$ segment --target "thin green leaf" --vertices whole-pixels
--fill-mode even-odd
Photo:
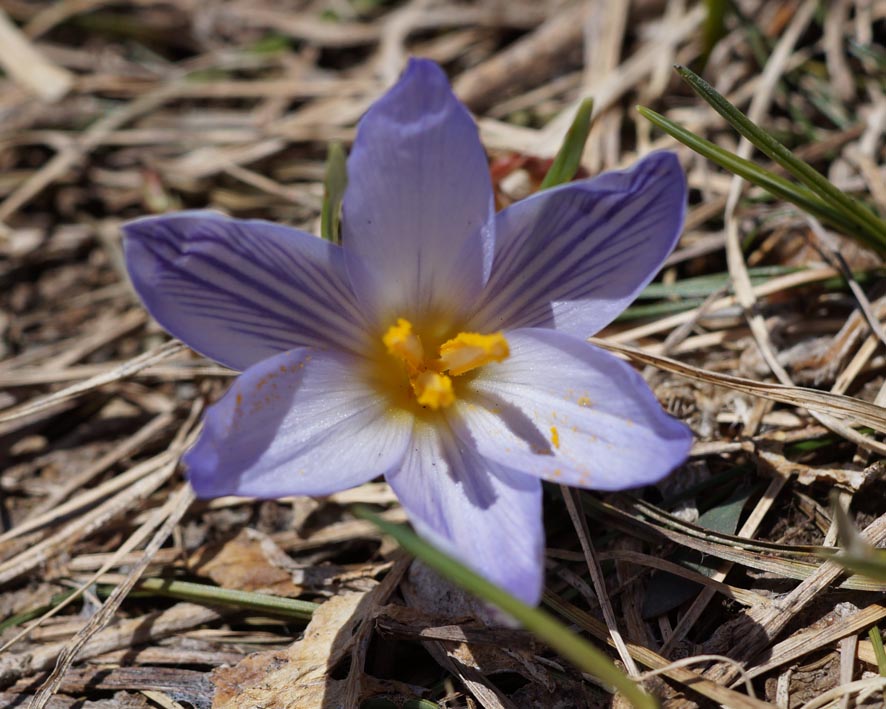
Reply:
[[[686,67],[677,66],[676,70],[701,98],[705,100],[734,128],[763,153],[790,172],[799,181],[821,197],[833,209],[839,211],[859,229],[864,231],[870,244],[876,244],[880,253],[886,253],[886,223],[866,207],[839,189],[807,163],[795,156],[791,151],[772,136],[755,124],[704,80]]]
[[[869,631],[869,638],[871,642],[877,662],[878,667],[878,671],[881,676],[886,677],[886,651],[884,648],[883,641],[878,627],[874,626]]]
[[[593,106],[593,98],[583,100],[576,112],[575,117],[564,139],[563,143],[539,188],[540,191],[569,182],[575,175],[578,170],[586,142],[590,131]]]
[[[527,605],[485,579],[461,563],[422,540],[404,526],[387,522],[362,505],[356,505],[351,508],[355,516],[370,521],[382,531],[395,539],[402,547],[449,580],[509,614],[579,668],[620,692],[637,708],[657,707],[657,701],[621,672],[605,654],[579,636],[573,633],[545,611]]]
[[[836,495],[833,495],[833,513],[842,550],[836,553],[825,553],[821,555],[853,572],[881,582],[886,581],[886,550],[879,549],[867,543],[859,534],[852,522],[847,511],[840,503]]]
[[[651,304],[639,305],[633,305],[618,315],[615,322],[622,323],[632,322],[638,320],[656,318],[683,312],[701,306],[704,302],[704,298],[688,298],[673,302],[663,302]]]
[[[729,5],[726,0],[705,0],[705,7],[706,11],[704,23],[702,29],[702,51],[699,66],[704,67],[707,63],[711,52],[718,42],[727,33],[725,23],[726,16]]]
[[[878,671],[881,677],[886,677],[886,652],[884,649],[883,641],[878,627],[875,626],[870,629],[868,634],[876,659],[878,667]],[[886,689],[881,694],[884,705],[886,705]]]
[[[234,606],[238,608],[297,618],[309,621],[314,611],[320,604],[261,593],[227,589],[216,586],[172,579],[156,578],[145,578],[139,582],[135,588],[139,591],[145,591],[164,596],[199,603]]]
[[[709,274],[681,279],[672,283],[651,283],[637,296],[637,300],[666,298],[704,298],[730,285],[731,279],[727,272]],[[800,267],[778,266],[763,266],[748,269],[752,284],[761,284],[772,278],[800,271]]]
[[[638,112],[680,142],[723,168],[764,189],[776,197],[794,204],[801,209],[847,234],[862,236],[867,244],[878,250],[886,248],[886,241],[882,244],[869,238],[866,231],[859,235],[856,225],[839,210],[832,207],[813,192],[804,186],[795,184],[699,136],[678,124],[650,109],[640,106]]]
[[[215,586],[172,579],[156,578],[144,578],[136,585],[132,595],[149,596],[156,595],[210,605],[224,605],[266,613],[270,615],[309,620],[319,604],[261,593],[226,589]],[[47,604],[8,617],[0,623],[0,632],[37,618],[69,598],[77,591],[71,590],[54,595]],[[99,585],[96,590],[97,596],[106,597],[116,588],[110,585]]]
[[[70,590],[53,595],[48,603],[15,614],[4,619],[0,624],[0,633],[4,632],[11,627],[16,627],[41,616],[48,611],[66,600],[77,592],[74,590]]]
[[[321,213],[321,237],[335,244],[341,243],[340,228],[341,204],[347,184],[346,154],[340,143],[332,142],[328,147],[326,170],[324,180],[324,195]]]
[[[411,699],[404,702],[402,709],[439,709],[439,705],[438,703],[423,699]]]
[[[658,617],[678,607],[698,593],[700,587],[698,583],[665,571],[656,571],[651,578],[643,603],[642,614],[644,618]],[[735,534],[741,514],[748,500],[755,492],[754,487],[742,488],[724,501],[701,514],[697,521],[697,526],[726,534]],[[669,559],[706,576],[712,576],[721,564],[718,560],[690,550],[680,549]]]

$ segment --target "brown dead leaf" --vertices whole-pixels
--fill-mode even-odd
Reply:
[[[236,536],[220,545],[210,545],[202,547],[189,558],[189,567],[196,574],[207,576],[224,588],[292,597],[300,596],[304,588],[293,580],[294,562],[269,537],[256,530],[245,528]]]
[[[316,610],[301,639],[283,651],[262,652],[251,655],[233,667],[218,669],[212,673],[211,680],[216,688],[212,709],[245,709],[251,707],[266,709],[318,709],[343,706],[346,680],[332,679],[331,672],[350,651],[356,627],[363,618],[360,608],[368,593],[352,593],[334,596]]]

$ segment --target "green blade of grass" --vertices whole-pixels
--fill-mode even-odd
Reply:
[[[310,620],[314,611],[320,604],[262,593],[227,589],[216,586],[174,579],[156,578],[145,578],[135,586],[135,590],[198,603],[233,606],[246,610],[250,610],[306,620]]]
[[[702,30],[702,51],[699,63],[701,67],[705,66],[714,47],[727,33],[725,21],[729,7],[726,0],[705,0],[705,18]]]
[[[227,589],[216,586],[173,579],[157,578],[144,578],[136,585],[131,595],[143,597],[160,596],[209,605],[223,605],[261,612],[271,615],[310,621],[314,610],[320,605],[311,602],[259,593]],[[71,590],[54,595],[48,603],[8,617],[0,622],[0,632],[37,618],[69,598],[77,591]],[[108,597],[116,586],[100,584],[95,591],[99,597]]]
[[[602,682],[616,689],[636,707],[643,709],[657,707],[657,701],[645,692],[617,668],[607,655],[567,628],[545,611],[529,606],[485,579],[461,563],[430,545],[403,526],[387,522],[362,505],[356,505],[351,508],[354,515],[371,522],[383,532],[396,540],[401,546],[447,579],[497,607],[518,620],[525,627],[582,670],[594,676]]]
[[[683,312],[700,306],[705,302],[704,299],[694,298],[688,298],[673,302],[665,302],[631,306],[617,316],[615,322],[621,323],[625,323],[643,319],[652,319]]]
[[[869,631],[869,638],[871,642],[877,662],[879,675],[885,677],[886,677],[886,651],[884,648],[883,641],[878,627],[874,626]]]
[[[880,242],[870,238],[866,231],[860,235],[856,224],[846,218],[843,212],[831,206],[808,188],[795,184],[784,178],[760,167],[756,164],[724,149],[650,109],[640,106],[636,110],[648,120],[691,149],[727,170],[764,189],[776,197],[789,202],[819,219],[849,235],[862,236],[866,243],[882,253],[886,253],[886,241]]]
[[[842,549],[838,552],[823,552],[821,556],[842,566],[852,572],[880,582],[886,581],[886,551],[872,546],[863,539],[853,524],[848,512],[840,502],[836,494],[832,492],[832,501],[833,515],[838,531],[838,536]]]
[[[578,170],[586,142],[590,131],[593,106],[593,99],[589,98],[582,101],[567,132],[562,145],[540,186],[539,191],[569,182],[575,175]]]
[[[713,88],[710,84],[686,67],[677,66],[676,70],[698,95],[711,105],[729,124],[763,153],[790,172],[800,182],[821,197],[833,209],[841,212],[844,217],[866,233],[870,243],[877,244],[880,253],[886,253],[886,223],[870,210],[835,186],[811,166],[796,156],[779,141],[755,124]]]
[[[886,677],[886,652],[884,649],[883,641],[878,627],[875,626],[870,629],[868,634],[876,659],[878,667],[878,672],[881,677]],[[883,704],[886,705],[886,689],[881,694],[883,700]]]
[[[337,244],[341,242],[340,228],[341,206],[345,190],[348,183],[345,151],[339,143],[333,142],[328,145],[326,168],[324,182],[324,195],[321,212],[321,238]]]

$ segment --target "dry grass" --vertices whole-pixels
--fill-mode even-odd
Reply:
[[[596,117],[583,162],[587,174],[620,166],[653,149],[673,146],[632,110],[637,102],[650,106],[724,146],[751,154],[721,120],[680,84],[670,64],[698,65],[704,46],[704,4],[688,1],[354,2],[0,0],[0,241],[0,488],[0,616],[11,619],[0,637],[0,705],[43,707],[199,707],[218,706],[371,706],[522,707],[606,706],[612,698],[524,633],[470,621],[471,604],[407,561],[369,525],[346,514],[355,500],[381,506],[392,521],[404,518],[387,486],[375,483],[322,500],[194,502],[176,464],[206,405],[222,392],[233,374],[168,341],[131,294],[122,269],[118,224],[127,218],[184,207],[211,206],[241,217],[262,217],[317,231],[327,141],[352,139],[357,118],[397,75],[409,53],[431,57],[447,67],[457,92],[478,117],[501,206],[524,195],[541,179],[581,98],[593,95]],[[692,426],[698,439],[690,461],[659,488],[608,497],[547,490],[548,583],[545,601],[552,611],[611,650],[667,706],[882,706],[884,696],[867,630],[886,618],[881,586],[821,560],[816,548],[837,543],[828,497],[835,488],[871,542],[886,543],[886,496],[883,492],[886,372],[880,321],[886,314],[881,259],[728,176],[682,148],[677,148],[693,188],[687,229],[655,288],[598,342],[635,361],[669,409]],[[885,212],[886,4],[880,0],[740,0],[703,72],[719,90],[841,186]],[[258,610],[190,603],[149,590],[126,594],[143,577],[167,577],[321,603],[309,638],[298,644],[304,622]],[[835,251],[849,264],[856,282],[843,279]]]

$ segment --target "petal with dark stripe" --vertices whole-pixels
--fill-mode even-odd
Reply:
[[[491,363],[480,369],[448,416],[459,437],[495,463],[555,482],[598,490],[619,490],[656,483],[685,460],[692,444],[692,432],[680,421],[666,414],[639,373],[626,363],[578,338],[546,328],[530,328],[508,332],[511,356],[500,363]]]
[[[473,119],[452,93],[444,72],[430,60],[413,59],[395,86],[376,102],[361,120],[348,162],[348,185],[343,202],[343,243],[347,253],[369,268],[351,275],[361,301],[373,310],[384,328],[400,317],[418,321],[430,317],[458,317],[471,307],[483,287],[492,253],[490,227],[494,213],[491,180],[486,157]]]
[[[543,560],[544,534],[541,516],[541,485],[538,480],[481,457],[476,449],[458,440],[445,424],[436,426],[417,420],[411,446],[401,469],[387,476],[388,481],[406,510],[417,532],[488,579],[529,604],[535,604],[540,600],[544,574]]]
[[[612,322],[653,278],[678,241],[682,229],[686,199],[685,177],[677,159],[671,152],[654,153],[626,171],[605,173],[593,179],[574,183],[532,196],[504,210],[496,217],[495,253],[491,275],[470,328],[480,331],[546,326],[586,338]]]
[[[126,265],[135,288],[149,312],[165,329],[196,350],[229,367],[242,370],[271,355],[299,346],[331,346],[357,351],[364,347],[362,318],[351,291],[340,248],[301,231],[263,221],[231,219],[216,213],[197,211],[140,219],[123,225]]]
[[[399,468],[412,436],[412,417],[390,408],[386,399],[366,384],[361,368],[365,363],[345,353],[299,348],[265,359],[239,376],[224,397],[207,411],[199,440],[184,456],[190,482],[200,498],[234,495],[274,498],[292,495],[323,495],[355,486]]]

